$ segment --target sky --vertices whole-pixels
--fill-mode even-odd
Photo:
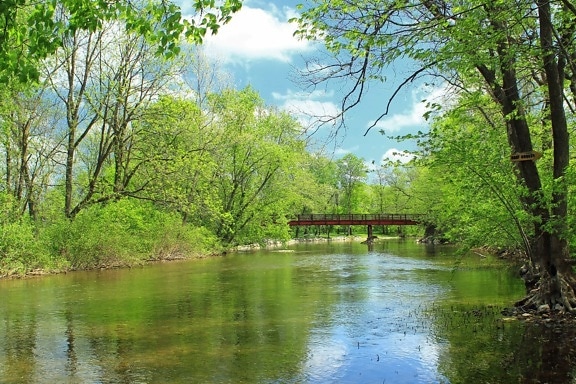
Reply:
[[[222,65],[228,73],[232,74],[234,85],[238,90],[251,85],[269,105],[286,111],[301,119],[306,125],[305,115],[333,114],[339,109],[342,99],[342,89],[323,88],[312,91],[302,89],[297,72],[304,68],[306,61],[317,56],[323,51],[319,44],[299,40],[292,35],[297,26],[287,21],[298,14],[296,6],[301,0],[245,0],[241,11],[233,15],[231,22],[223,26],[216,35],[208,37],[204,44],[204,52]],[[388,115],[365,135],[367,129],[385,110],[389,98],[404,79],[402,62],[388,70],[386,83],[371,84],[366,99],[346,116],[347,132],[340,131],[336,139],[327,142],[326,138],[330,136],[330,126],[319,127],[312,137],[312,150],[324,146],[325,154],[337,158],[350,153],[364,159],[367,165],[377,166],[384,160],[407,160],[409,157],[397,155],[404,150],[412,150],[416,145],[412,142],[398,142],[388,137],[428,130],[428,123],[423,116],[426,110],[424,99],[430,100],[442,90],[425,88],[420,84],[414,84],[399,93],[392,104]],[[192,14],[192,10],[183,5],[183,15]],[[379,133],[383,129],[387,135]]]

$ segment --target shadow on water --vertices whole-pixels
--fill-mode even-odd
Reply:
[[[573,383],[576,358],[574,347],[576,331],[573,325],[521,321],[501,316],[501,307],[487,306],[453,305],[448,306],[442,305],[428,308],[425,312],[434,319],[434,336],[446,342],[446,354],[440,359],[439,370],[448,378],[451,383]]]
[[[498,261],[473,256],[460,262],[465,268],[454,269],[454,257],[449,249],[417,245],[409,241],[384,241],[375,243],[372,249],[357,243],[299,244],[287,252],[256,252],[198,261],[159,264],[138,269],[80,273],[21,281],[0,281],[0,382],[5,383],[312,383],[571,383],[574,368],[574,329],[566,334],[555,325],[508,321],[499,311],[524,293],[521,282]]]

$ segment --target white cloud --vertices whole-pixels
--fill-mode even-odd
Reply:
[[[311,93],[301,92],[294,92],[288,89],[287,93],[283,94],[276,92],[272,94],[273,98],[281,103],[279,107],[298,119],[304,128],[308,129],[317,126],[322,122],[332,121],[336,121],[340,113],[338,106],[331,100],[333,93],[327,93],[319,91],[315,91]]]
[[[335,155],[338,157],[342,157],[348,154],[357,152],[357,151],[361,148],[357,145],[350,148],[345,148],[339,147],[335,149],[334,154]]]
[[[273,92],[273,98],[277,100],[303,99],[314,99],[331,98],[335,95],[333,91],[327,92],[320,90],[315,90],[309,93],[305,92],[295,92],[291,90],[287,90],[287,94],[282,94],[278,92]]]
[[[205,40],[205,51],[209,54],[217,57],[226,62],[240,62],[265,59],[288,63],[292,61],[292,55],[309,50],[311,46],[309,42],[300,40],[292,36],[297,26],[287,21],[295,15],[295,10],[286,7],[281,9],[273,5],[269,10],[252,7],[244,4],[241,10],[234,14],[230,22],[220,28],[216,35],[207,36]]]
[[[381,163],[384,163],[388,161],[404,163],[407,163],[415,158],[414,154],[407,153],[401,150],[395,148],[391,148],[385,152],[382,156]]]
[[[388,118],[381,120],[374,125],[375,129],[382,130],[387,133],[399,132],[404,128],[409,127],[425,125],[426,121],[422,115],[427,111],[421,103],[411,105],[411,109],[403,113],[395,114]],[[369,122],[369,126],[373,126],[374,121]]]
[[[432,88],[424,86],[413,91],[411,95],[411,103],[408,109],[401,113],[397,113],[382,119],[375,124],[373,129],[382,130],[387,133],[400,132],[403,128],[412,127],[420,127],[424,128],[428,126],[428,121],[424,118],[425,114],[431,110],[430,105],[434,103],[441,104],[445,104],[448,100],[449,94],[446,86]],[[374,120],[368,123],[368,126],[372,126],[375,122]]]

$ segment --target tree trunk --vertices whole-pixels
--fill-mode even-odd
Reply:
[[[75,125],[69,125],[68,137],[67,150],[65,170],[65,197],[64,210],[65,216],[69,218],[71,217],[72,205],[73,183],[73,170],[75,150]]]
[[[552,127],[554,161],[553,166],[553,186],[551,216],[542,221],[541,228],[545,228],[537,235],[537,249],[540,256],[541,280],[539,294],[535,296],[534,304],[542,303],[547,304],[552,308],[559,303],[565,311],[576,312],[576,297],[574,289],[576,285],[576,279],[573,271],[568,262],[569,254],[569,246],[565,237],[567,226],[567,187],[564,181],[564,174],[569,162],[569,138],[564,106],[564,60],[560,54],[557,60],[553,44],[554,34],[550,5],[548,1],[539,0],[537,4],[540,24],[540,40],[542,51],[543,68],[546,74],[546,83],[548,91],[550,120]]]
[[[562,62],[557,63],[553,48],[553,33],[549,3],[544,0],[539,0],[538,5],[540,24],[540,41],[543,52],[542,57],[549,99],[549,108],[554,154],[554,166],[553,173],[555,189],[552,195],[552,201],[546,201],[543,192],[539,173],[535,161],[521,161],[516,163],[518,179],[525,185],[529,192],[523,201],[524,205],[534,218],[534,237],[532,245],[527,251],[533,266],[538,269],[532,273],[539,275],[539,281],[526,298],[516,304],[527,308],[534,309],[546,304],[552,309],[561,308],[574,313],[576,304],[576,297],[574,289],[576,281],[573,271],[567,261],[569,255],[568,244],[565,238],[567,214],[567,188],[563,180],[565,170],[568,165],[569,154],[568,133],[563,100],[563,80],[564,76]],[[495,99],[501,107],[503,114],[507,119],[507,134],[512,153],[532,151],[531,133],[522,108],[522,103],[518,88],[518,81],[515,70],[515,63],[509,51],[508,42],[504,37],[498,46],[498,54],[502,76],[502,86],[498,84],[494,72],[483,66],[477,67],[490,87]],[[495,21],[492,25],[506,36],[506,27]],[[548,204],[553,207],[549,211]]]

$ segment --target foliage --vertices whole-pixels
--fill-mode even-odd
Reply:
[[[0,214],[0,276],[16,274],[22,274],[51,263],[48,252],[40,241],[38,242],[35,235],[36,231],[34,223],[27,217],[21,218],[18,212],[18,205],[11,196],[0,192],[0,207],[2,207]]]
[[[300,179],[306,175],[298,165],[302,158],[306,158],[303,142],[298,139],[298,123],[288,115],[266,108],[258,94],[248,87],[243,91],[226,90],[219,94],[208,94],[208,111],[201,111],[193,101],[162,97],[148,112],[141,129],[151,141],[143,149],[143,155],[149,160],[142,168],[142,177],[149,185],[144,195],[163,204],[180,213],[185,222],[197,226],[204,226],[217,235],[224,245],[255,242],[262,243],[269,239],[283,240],[288,238],[288,229],[285,224],[285,217],[291,215],[290,209],[299,197],[297,190]]]
[[[572,251],[576,251],[576,215],[574,214],[576,211],[576,191],[574,187],[576,184],[576,165],[572,160],[570,166],[567,170],[566,175],[566,182],[569,186],[569,199],[568,204],[569,204],[568,229],[568,235],[570,246],[572,247]]]
[[[73,221],[65,219],[53,223],[43,230],[43,238],[51,240],[52,252],[64,258],[72,269],[95,267],[109,267],[140,262],[150,259],[162,258],[189,257],[214,251],[214,238],[204,230],[184,226],[178,216],[158,210],[152,203],[129,199],[123,199],[118,201],[110,202],[102,206],[94,206],[84,211]]]
[[[373,197],[370,212],[393,213],[416,213],[420,214],[428,211],[429,207],[427,204],[421,204],[424,197],[414,193],[414,180],[421,171],[412,164],[403,165],[399,164],[383,164],[374,171],[375,175],[372,185],[371,192]]]
[[[349,153],[336,161],[338,180],[340,189],[343,193],[340,199],[341,211],[348,214],[356,212],[361,205],[364,199],[365,201],[361,185],[367,180],[367,173],[368,171],[363,159]]]
[[[287,239],[288,233],[285,224],[288,208],[292,206],[295,193],[299,181],[295,178],[301,172],[295,172],[304,153],[304,142],[298,138],[300,127],[296,120],[286,114],[266,109],[259,95],[252,89],[248,88],[241,91],[226,91],[212,97],[210,103],[211,108],[210,113],[214,118],[214,131],[218,137],[213,148],[209,150],[213,165],[212,173],[207,181],[209,186],[208,193],[215,201],[210,210],[205,208],[203,214],[213,225],[213,229],[224,244],[244,243],[252,241],[259,242],[269,238]]]
[[[339,191],[337,166],[334,161],[318,153],[305,153],[301,160],[302,168],[293,169],[292,172],[298,172],[298,191],[292,212],[306,214],[319,212],[328,213],[339,213]]]
[[[52,54],[62,45],[63,37],[83,30],[92,32],[102,29],[107,21],[120,20],[125,24],[127,30],[143,36],[157,46],[157,53],[169,58],[179,53],[179,38],[183,35],[195,43],[201,43],[207,33],[216,33],[221,25],[227,23],[235,12],[241,9],[242,0],[227,0],[218,5],[212,0],[198,0],[192,3],[198,17],[192,20],[183,19],[180,7],[170,1],[115,1],[65,0],[34,1],[24,0],[5,0],[0,5],[0,79],[0,83],[7,83],[12,76],[22,83],[39,79],[38,62]],[[63,20],[56,17],[63,9],[69,16]]]
[[[64,214],[71,218],[87,206],[122,196],[133,195],[146,187],[146,182],[137,185],[133,179],[139,167],[148,161],[145,157],[135,155],[145,137],[138,130],[138,123],[153,100],[169,92],[182,72],[184,57],[167,61],[154,56],[152,52],[157,45],[149,43],[140,36],[128,32],[117,24],[108,23],[105,30],[91,31],[77,31],[72,35],[63,37],[62,46],[49,60],[45,60],[43,71],[46,77],[44,99],[62,106],[63,112],[54,118],[58,129],[51,141],[57,145],[55,151],[65,152],[65,159],[57,159],[65,165],[62,172],[65,189]]]
[[[485,112],[495,108],[488,98],[484,98],[484,106],[476,101],[473,108],[467,108],[467,99],[461,97],[459,106],[439,117],[434,124],[423,146],[427,154],[419,160],[419,164],[427,166],[427,171],[419,174],[416,186],[419,190],[421,199],[429,199],[429,218],[451,238],[459,242],[465,242],[471,246],[491,245],[518,248],[526,247],[526,233],[532,235],[531,221],[525,214],[520,201],[525,189],[518,186],[508,154],[505,132],[497,128],[504,122],[498,121],[498,114],[487,124]],[[431,199],[433,189],[442,191],[441,199]]]

